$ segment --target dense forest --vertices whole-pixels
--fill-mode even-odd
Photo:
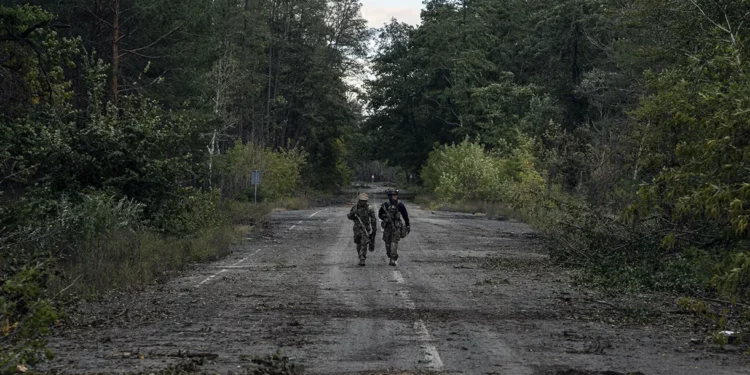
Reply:
[[[750,147],[748,56],[750,1],[464,0],[426,2],[418,28],[394,21],[379,31],[377,51],[372,61],[375,78],[367,83],[372,116],[366,118],[365,127],[373,158],[390,160],[420,173],[425,188],[439,204],[480,201],[513,207],[516,214],[548,231],[552,256],[562,263],[588,266],[600,282],[638,288],[665,288],[699,296],[717,292],[732,300],[747,298],[750,276],[748,240],[750,173],[747,163]]]
[[[750,249],[748,243],[750,208],[750,81],[749,76],[750,0],[426,0],[418,27],[394,21],[373,31],[361,16],[359,0],[72,0],[68,1],[0,1],[0,267],[2,330],[2,370],[41,359],[44,335],[57,320],[62,291],[97,292],[149,283],[192,262],[213,259],[229,251],[237,225],[255,225],[268,205],[249,206],[251,170],[264,169],[261,200],[274,205],[306,191],[331,191],[371,175],[403,183],[407,175],[419,180],[423,203],[459,209],[461,204],[501,210],[536,225],[546,235],[554,261],[586,269],[584,278],[605,287],[669,290],[693,297],[711,297],[733,302],[750,298]]]
[[[236,0],[204,1],[78,0],[72,1],[3,1],[0,6],[0,264],[2,347],[1,370],[14,370],[17,363],[34,363],[43,354],[41,337],[59,319],[58,306],[65,295],[96,295],[110,290],[141,287],[193,262],[213,259],[227,253],[241,231],[256,224],[271,204],[304,205],[289,198],[308,189],[331,192],[349,182],[351,174],[346,158],[348,140],[361,120],[361,105],[346,78],[360,73],[370,32],[360,14],[361,4],[355,0]],[[254,198],[249,176],[253,169],[264,170],[263,183],[258,191],[262,205],[243,203]]]

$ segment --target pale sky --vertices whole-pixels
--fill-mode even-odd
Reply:
[[[414,25],[418,25],[420,21],[420,12],[423,6],[422,0],[362,0],[362,16],[368,21],[369,27],[374,27],[378,28],[389,22],[391,18],[395,18],[399,21],[408,23]]]
[[[361,0],[362,6],[361,12],[363,17],[368,21],[368,26],[372,28],[379,28],[390,22],[391,18],[395,18],[400,22],[404,22],[416,26],[420,24],[420,13],[423,7],[422,0]],[[373,77],[369,67],[369,63],[364,60],[360,60],[363,64],[365,69],[363,73],[358,75],[349,75],[345,80],[350,84],[361,89],[365,79]],[[375,48],[374,39],[370,44],[371,48]]]

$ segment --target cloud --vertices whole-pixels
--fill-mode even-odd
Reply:
[[[363,4],[362,10],[361,10],[363,18],[367,20],[370,27],[381,27],[385,24],[390,22],[391,18],[395,18],[401,22],[405,22],[412,25],[418,25],[420,22],[420,17],[421,7],[383,7],[367,4]]]

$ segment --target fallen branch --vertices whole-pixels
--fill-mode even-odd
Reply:
[[[75,280],[67,286],[58,292],[56,296],[54,297],[56,298],[61,295],[66,291],[72,287],[82,276],[83,275],[79,275]]]

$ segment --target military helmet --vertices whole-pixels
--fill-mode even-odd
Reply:
[[[400,194],[398,189],[388,189],[386,192],[387,196],[390,197],[395,194],[396,195]]]
[[[367,201],[368,199],[368,195],[365,193],[361,193],[360,195],[359,193],[358,199],[362,201]]]

